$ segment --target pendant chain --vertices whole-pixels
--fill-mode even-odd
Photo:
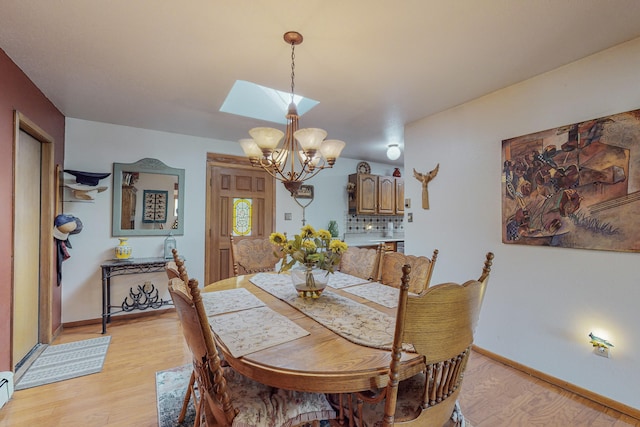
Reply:
[[[295,85],[294,81],[295,77],[295,44],[293,43],[290,45],[292,46],[291,57],[291,103],[295,102],[294,101],[294,91]]]

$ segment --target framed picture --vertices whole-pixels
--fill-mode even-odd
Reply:
[[[502,243],[630,252],[640,252],[640,109],[558,127],[502,141]]]
[[[296,198],[303,199],[313,199],[314,197],[314,186],[312,185],[301,185],[300,189],[296,192],[294,197]]]
[[[168,191],[154,190],[144,190],[143,195],[143,212],[142,223],[165,223],[167,220]]]

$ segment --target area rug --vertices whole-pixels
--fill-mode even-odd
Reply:
[[[182,424],[177,422],[193,368],[191,364],[188,364],[166,370],[156,372],[156,391],[157,401],[158,423],[159,427],[173,427],[192,426],[195,418],[195,408],[192,400],[190,401],[185,419]]]
[[[41,353],[16,384],[15,390],[20,390],[100,372],[102,369],[110,341],[111,336],[103,337],[56,345],[49,346]]]

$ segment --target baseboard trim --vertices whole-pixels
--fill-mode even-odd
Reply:
[[[631,417],[640,420],[640,410],[634,408],[570,383],[521,364],[475,345],[471,348],[478,353],[483,355],[495,361],[503,364],[543,381],[573,393],[582,397]]]
[[[125,321],[132,320],[138,318],[148,317],[170,312],[175,312],[175,308],[168,308],[164,309],[158,309],[151,311],[131,313],[127,314],[119,315],[111,315],[111,324],[116,323],[121,321]],[[95,319],[88,319],[79,321],[63,323],[63,328],[71,328],[81,326],[91,325],[96,324],[102,324],[102,319],[99,318]]]

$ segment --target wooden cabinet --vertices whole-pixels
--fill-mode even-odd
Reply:
[[[404,182],[402,178],[395,177],[395,210],[396,214],[403,215],[404,213]]]
[[[391,241],[387,242],[381,242],[384,246],[384,250],[387,251],[397,251],[398,247],[398,241]],[[367,249],[378,249],[379,245],[369,245],[365,246],[359,246],[360,248]]]
[[[349,195],[349,210],[351,213],[376,215],[395,215],[404,213],[404,183],[402,178],[364,174],[351,174],[348,179],[355,187],[355,191]]]
[[[395,178],[391,176],[378,176],[378,214],[383,215],[395,215]]]
[[[374,175],[362,174],[354,174],[349,176],[353,178],[356,185],[355,200],[356,212],[360,214],[377,214],[378,194],[378,177]]]

